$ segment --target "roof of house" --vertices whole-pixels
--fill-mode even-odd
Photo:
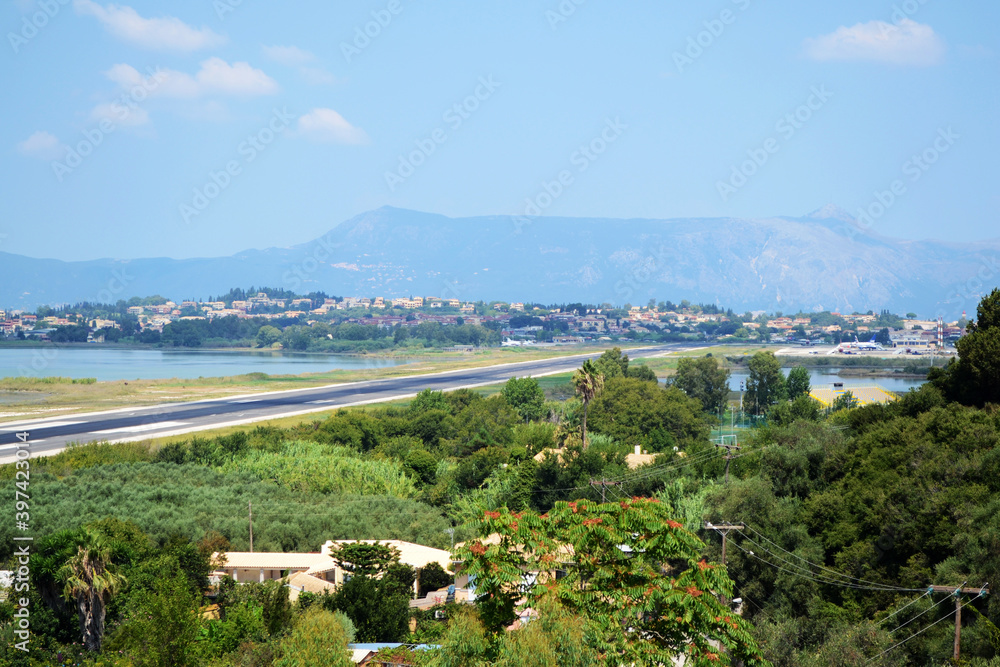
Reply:
[[[288,577],[288,585],[293,588],[301,592],[320,593],[326,590],[331,590],[336,586],[331,582],[326,581],[305,572],[297,572]]]
[[[315,567],[323,567],[332,562],[329,556],[322,553],[292,553],[270,552],[225,552],[225,563],[221,564],[218,569],[240,569],[309,570]]]
[[[639,467],[653,463],[657,454],[641,454],[631,453],[625,456],[626,465],[631,469],[635,469]]]
[[[289,588],[289,598],[293,603],[297,600],[299,595],[304,592],[316,594],[321,594],[325,591],[331,591],[335,588],[334,584],[314,576],[305,572],[296,572],[288,578],[287,585]]]
[[[357,543],[371,544],[376,543],[392,546],[399,550],[400,562],[420,569],[432,562],[438,562],[443,569],[450,571],[451,555],[449,551],[399,540],[330,540],[323,545],[323,554],[330,554],[335,545]]]

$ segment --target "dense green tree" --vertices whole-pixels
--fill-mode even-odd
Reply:
[[[446,572],[439,563],[433,561],[420,569],[418,577],[419,585],[419,594],[422,598],[430,592],[438,590],[447,586],[454,582],[453,576]]]
[[[224,577],[219,585],[219,591],[216,601],[225,620],[235,610],[240,611],[248,609],[255,610],[259,616],[261,626],[268,635],[278,635],[285,631],[292,622],[292,609],[289,597],[289,589],[282,581],[246,582],[238,584],[229,577]]]
[[[411,401],[409,405],[410,410],[416,413],[422,413],[431,410],[437,410],[450,411],[450,406],[443,392],[428,389],[424,389],[415,396]]]
[[[675,445],[685,448],[708,439],[708,428],[702,414],[700,401],[688,397],[680,390],[674,387],[663,388],[655,384],[632,378],[618,377],[609,381],[591,406],[591,424],[594,432],[610,436],[630,450],[637,444],[654,452],[670,448]]]
[[[322,607],[328,610],[343,612],[355,626],[357,634],[357,640],[363,642],[397,642],[402,640],[408,631],[409,607],[409,597],[400,593],[393,581],[384,581],[365,576],[354,576],[336,589],[334,593],[321,599]]]
[[[89,328],[83,325],[70,325],[56,327],[50,334],[51,341],[55,343],[67,343],[71,342],[86,343],[90,332]]]
[[[457,610],[457,616],[449,626],[439,649],[427,652],[421,663],[433,667],[473,667],[477,666],[520,667],[588,667],[606,664],[597,651],[586,643],[584,618],[561,607],[552,597],[545,597],[538,602],[538,618],[515,630],[493,638],[488,637],[485,628],[473,609]]]
[[[803,395],[808,396],[811,390],[811,388],[808,369],[802,366],[798,366],[790,370],[786,382],[787,394],[787,398],[793,401]]]
[[[478,608],[488,637],[502,635],[520,608],[533,607],[551,596],[569,613],[581,617],[586,645],[600,653],[606,664],[669,664],[683,654],[690,665],[732,664],[739,659],[747,665],[768,665],[750,634],[750,625],[721,603],[717,596],[732,594],[732,584],[722,567],[702,560],[703,544],[670,516],[668,508],[656,501],[638,500],[601,504],[585,501],[557,503],[544,517],[533,513],[487,512],[478,524],[480,536],[500,535],[500,542],[471,540],[456,551],[464,572],[476,577]],[[523,571],[545,573],[528,586],[523,586]],[[557,568],[566,572],[560,579],[552,576]],[[721,651],[713,642],[719,642],[729,653]]]
[[[475,452],[461,461],[455,474],[456,482],[465,489],[478,488],[497,467],[506,464],[509,460],[510,454],[506,449],[499,447],[486,447]]]
[[[928,378],[942,389],[948,398],[969,405],[982,406],[988,403],[1000,404],[1000,288],[996,288],[983,298],[977,308],[977,318],[966,325],[966,334],[956,344],[959,357],[957,362],[950,364],[944,372],[934,371]]]
[[[846,391],[837,396],[831,406],[831,412],[837,412],[843,410],[849,410],[858,407],[859,403],[857,399],[851,391]]]
[[[513,428],[519,423],[523,423],[518,414],[507,403],[503,396],[497,394],[481,400],[472,402],[458,412],[453,421],[455,428],[453,436],[453,453],[459,456],[466,456],[485,447],[508,447],[513,440]]]
[[[314,607],[305,612],[296,622],[290,635],[283,639],[279,647],[279,656],[274,662],[274,667],[314,667],[320,665],[327,667],[352,667],[353,665],[347,646],[349,640],[343,622],[337,613]]]
[[[434,456],[424,449],[420,448],[413,448],[406,454],[404,462],[405,467],[419,480],[424,484],[433,484],[435,479],[438,463]]]
[[[263,325],[258,331],[256,337],[257,347],[269,347],[280,340],[282,332],[276,327],[269,325]]]
[[[700,402],[705,412],[714,415],[720,414],[725,408],[729,394],[729,369],[720,366],[716,359],[710,356],[698,358],[684,357],[678,361],[677,372],[669,383],[684,392],[688,397],[696,399]]]
[[[814,421],[820,418],[820,403],[807,394],[803,394],[791,401],[779,403],[772,407],[768,414],[769,423],[779,426],[789,425],[797,420],[805,420]]]
[[[354,576],[373,577],[380,576],[392,565],[399,562],[399,550],[390,544],[384,544],[377,542],[341,542],[331,554],[331,558],[337,563],[340,568]]]
[[[507,402],[520,416],[526,422],[536,420],[542,417],[545,395],[537,379],[530,377],[517,378],[512,376],[504,386],[501,393]]]
[[[629,357],[618,347],[614,347],[606,351],[593,363],[598,372],[605,377],[606,380],[615,377],[624,376],[628,374],[629,366]]]
[[[626,373],[626,377],[635,378],[651,382],[659,382],[655,372],[650,368],[644,364],[634,364],[630,365]]]
[[[768,410],[770,406],[785,398],[785,384],[781,369],[780,363],[771,351],[761,351],[753,355],[748,364],[749,376],[747,380],[746,391],[744,398],[744,408],[754,414],[762,414]]]
[[[158,572],[152,583],[152,588],[141,595],[134,596],[122,622],[109,641],[109,650],[119,651],[127,657],[130,664],[140,667],[182,667],[199,664],[195,639],[199,631],[198,603],[200,596],[190,590],[186,576],[179,570]]]

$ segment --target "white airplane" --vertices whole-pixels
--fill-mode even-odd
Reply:
[[[857,336],[855,336],[854,347],[862,351],[880,351],[885,350],[881,344],[876,343],[876,335],[873,335],[870,341],[866,342],[859,342]]]

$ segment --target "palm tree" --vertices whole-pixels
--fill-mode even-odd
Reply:
[[[96,652],[100,650],[104,632],[106,606],[112,596],[118,592],[126,580],[116,569],[111,562],[111,549],[100,535],[87,530],[84,544],[78,547],[77,553],[68,560],[59,571],[59,578],[65,582],[63,592],[65,598],[76,603],[83,644],[87,650]]]
[[[582,432],[583,448],[587,449],[586,429],[588,408],[591,400],[604,388],[604,377],[590,360],[586,360],[572,378],[576,393],[580,395],[583,401],[584,411],[582,422]]]

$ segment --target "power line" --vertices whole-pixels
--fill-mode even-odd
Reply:
[[[834,575],[863,584],[870,584],[878,587],[884,589],[896,590],[910,592],[920,591],[925,589],[920,589],[896,587],[850,576],[822,565],[814,563],[803,557],[788,551],[751,527],[746,527],[756,534],[763,540],[773,545],[783,552],[808,564],[813,567],[832,573]],[[741,532],[740,534],[746,539],[760,548],[771,553],[767,547],[759,545],[752,539]]]
[[[931,611],[935,609],[948,599],[947,597],[941,600],[919,614],[918,614],[912,618],[893,629],[888,631],[889,635],[893,634],[907,625]],[[929,596],[930,591],[924,594]]]
[[[884,655],[933,627],[939,623],[948,619],[954,614],[958,614],[962,608],[970,604],[983,595],[983,591],[980,591],[976,597],[961,605],[957,605],[955,612],[949,614],[920,630],[914,633],[905,639],[883,651],[874,657],[868,664],[872,664]]]
[[[894,587],[877,586],[879,587],[863,586],[842,581],[833,580],[822,578],[818,575],[801,566],[796,565],[784,559],[763,547],[757,546],[787,564],[807,571],[808,575],[800,571],[791,570],[775,564],[734,542],[734,546],[738,548],[754,558],[769,565],[774,568],[802,578],[810,580],[816,583],[831,585],[860,590],[870,590],[892,592],[901,590],[908,591],[918,591],[923,589],[902,589]]]
[[[905,605],[877,622],[877,624],[880,624],[902,612],[904,610],[910,606],[918,602],[923,598],[930,595],[930,591],[926,591],[924,594],[914,599]],[[891,631],[894,632],[895,630]]]
[[[613,481],[628,483],[658,476],[664,473],[702,463],[718,457],[717,452],[708,452],[700,455],[690,460],[686,460],[679,463],[662,464],[654,467],[642,467],[637,470],[637,474],[631,475],[625,475],[619,478],[615,478]]]

